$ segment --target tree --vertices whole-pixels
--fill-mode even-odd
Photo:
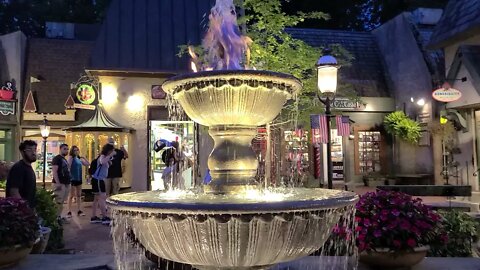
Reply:
[[[276,120],[280,122],[297,118],[300,123],[305,124],[309,122],[309,114],[323,111],[323,107],[315,96],[317,92],[315,63],[322,54],[322,48],[315,48],[300,40],[292,38],[284,29],[293,27],[307,19],[321,20],[330,18],[327,14],[320,12],[300,12],[296,14],[287,14],[282,11],[281,0],[246,0],[237,2],[244,17],[238,19],[239,24],[244,26],[242,31],[253,40],[251,47],[251,65],[259,69],[291,74],[300,79],[304,87],[295,102],[289,102]],[[348,65],[352,57],[347,51],[337,44],[330,44],[331,48],[340,65]],[[195,47],[195,52],[200,56],[204,55],[203,48]],[[345,87],[341,85],[339,89],[339,94],[345,93]],[[186,52],[186,46],[182,46],[180,56]]]
[[[83,23],[88,24],[101,22],[104,16],[104,13],[111,0],[11,0],[9,1],[0,1],[0,34],[5,34],[20,30],[28,36],[43,37],[45,32],[44,29],[46,21],[62,22]]]
[[[410,11],[420,7],[435,8],[444,8],[449,0],[351,0],[329,1],[307,0],[288,0],[282,9],[288,14],[294,14],[299,11],[316,11],[321,10],[330,14],[331,20],[322,21],[306,20],[298,25],[299,27],[310,28],[345,29],[367,31],[371,30],[391,19],[403,11]]]
[[[292,38],[285,30],[285,28],[294,27],[307,19],[316,20],[326,20],[330,18],[327,14],[318,11],[305,13],[300,11],[296,14],[287,14],[281,10],[281,0],[244,0],[243,7],[245,10],[245,20],[247,27],[247,35],[251,37],[253,41],[252,48],[252,64],[260,69],[270,70],[278,72],[289,73],[300,79],[304,86],[296,102],[287,104],[281,115],[276,121],[283,121],[297,117],[299,124],[306,125],[309,121],[309,114],[323,111],[323,108],[316,97],[317,89],[316,74],[315,63],[322,54],[322,48],[315,48],[300,40]],[[347,65],[352,58],[349,53],[337,44],[331,44],[330,46],[338,60],[340,65]],[[339,89],[339,95],[346,88],[342,86]]]

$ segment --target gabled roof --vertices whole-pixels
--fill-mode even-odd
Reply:
[[[462,65],[463,64],[468,71],[470,75],[469,81],[470,81],[479,95],[480,95],[480,46],[468,45],[463,45],[458,48],[456,53],[450,69],[447,75],[447,81],[453,84],[453,81],[448,79],[456,78],[459,71]]]
[[[188,69],[188,57],[179,58],[177,55],[179,51],[179,46],[190,44],[196,45],[200,44],[208,22],[208,15],[214,0],[163,0],[159,1],[143,0],[113,0],[109,7],[94,49],[88,70],[119,70],[174,73]]]
[[[132,130],[122,126],[110,118],[104,110],[102,104],[97,104],[94,115],[86,121],[78,125],[66,128],[65,130],[74,131],[72,130],[93,131],[104,131],[108,130],[127,131]]]
[[[74,103],[75,103],[71,95],[69,95],[64,105],[65,107],[65,108],[69,109],[74,108]]]
[[[445,8],[443,15],[436,27],[429,44],[429,48],[435,49],[445,47],[457,41],[463,40],[480,33],[480,0],[450,0]]]
[[[37,110],[36,105],[34,100],[32,91],[29,91],[26,98],[23,109],[24,112],[36,112]]]
[[[68,40],[40,38],[32,38],[28,40],[27,50],[26,73],[24,84],[24,92],[32,91],[37,111],[37,113],[64,113],[65,109],[65,102],[71,93],[70,84],[77,81],[80,76],[85,72],[85,67],[88,62],[93,44],[93,41]],[[80,123],[92,116],[93,111],[83,110],[77,110],[76,115],[77,123]],[[31,82],[31,76],[36,77],[41,77],[41,80],[37,82]],[[25,100],[22,100],[22,104],[25,104]],[[77,124],[74,122],[68,124]]]
[[[374,36],[368,32],[360,32],[320,29],[311,29],[289,28],[285,30],[293,37],[302,40],[311,46],[316,47],[323,47],[332,44],[339,44],[353,55],[354,59],[349,67],[343,67],[338,71],[341,77],[346,83],[351,83],[358,95],[363,96],[377,97],[382,96],[390,96],[386,81],[384,68],[382,64],[381,56]]]

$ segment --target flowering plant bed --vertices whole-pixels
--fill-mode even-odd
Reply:
[[[33,210],[28,205],[26,201],[14,198],[0,198],[0,247],[9,247],[17,245],[28,246],[32,246],[38,236],[38,220]]]
[[[400,192],[382,191],[369,192],[361,196],[356,208],[356,215],[355,219],[357,223],[356,231],[357,235],[356,242],[360,252],[367,251],[365,252],[375,251],[378,249],[387,249],[391,252],[402,251],[414,251],[415,248],[429,245],[434,243],[448,241],[447,236],[444,232],[441,223],[441,216],[427,206],[423,204],[420,198],[415,199],[411,196]]]

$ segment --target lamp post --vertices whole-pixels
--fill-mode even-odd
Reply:
[[[43,185],[44,190],[46,187],[45,183],[46,173],[47,154],[46,147],[47,140],[50,132],[50,127],[48,124],[48,122],[46,116],[44,116],[43,124],[39,125],[40,130],[43,140],[43,153],[42,151],[43,157],[43,180],[42,178]]]
[[[316,64],[317,72],[317,86],[320,93],[318,96],[319,100],[325,105],[326,125],[327,133],[327,177],[328,189],[333,189],[333,166],[331,154],[331,132],[330,128],[331,110],[331,103],[334,99],[337,88],[337,74],[339,66],[336,59],[329,54],[329,50],[325,50],[324,55],[319,58]]]

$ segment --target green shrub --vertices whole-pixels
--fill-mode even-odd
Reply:
[[[421,128],[419,123],[409,118],[404,112],[400,111],[395,111],[385,116],[383,123],[387,132],[392,135],[397,137],[400,139],[412,144],[417,144],[421,137]]]
[[[42,226],[48,227],[52,229],[47,246],[47,250],[53,250],[60,249],[64,247],[63,238],[63,228],[59,224],[57,220],[57,206],[54,200],[54,195],[52,191],[48,191],[44,189],[37,189],[36,196],[36,211],[38,215],[42,220]]]
[[[443,218],[442,222],[448,236],[448,243],[441,245],[432,245],[428,256],[439,257],[471,257],[473,254],[473,244],[475,243],[477,236],[477,225],[473,218],[466,213],[452,210],[443,210],[439,212]]]
[[[6,180],[0,180],[0,189],[6,189]]]

